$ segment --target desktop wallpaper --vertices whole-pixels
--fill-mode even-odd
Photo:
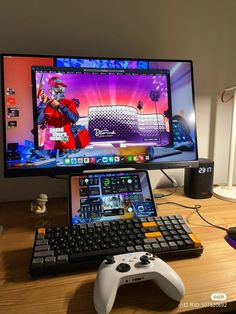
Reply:
[[[46,120],[42,127],[42,119],[38,119],[35,130],[38,134],[37,139],[40,147],[46,149],[52,149],[62,143],[56,143],[55,139],[61,137],[61,141],[65,141],[65,136],[68,136],[68,145],[63,144],[65,148],[72,149],[81,148],[74,145],[70,146],[69,134],[71,127],[75,127],[83,128],[88,131],[91,145],[96,142],[97,146],[102,141],[101,150],[105,143],[110,143],[142,144],[150,143],[162,146],[170,144],[170,127],[169,123],[170,109],[170,101],[167,88],[168,71],[164,74],[148,74],[145,72],[134,74],[133,72],[129,73],[112,72],[106,73],[102,72],[86,73],[77,72],[73,73],[69,72],[56,71],[56,68],[33,68],[33,78],[35,78],[36,92],[35,98],[41,91],[50,98],[51,88],[50,84],[51,80],[59,80],[64,86],[64,98],[69,100],[68,110],[71,110],[71,114],[67,115],[68,123],[65,122],[65,116],[61,115],[50,103],[46,105]],[[36,115],[38,114],[37,109],[42,105],[41,97],[38,97],[35,106]],[[74,112],[78,115],[75,122],[71,117]],[[52,122],[52,114],[56,121]],[[64,132],[66,128],[68,134]],[[47,137],[47,133],[52,134]],[[157,93],[155,98],[153,94]],[[69,130],[67,127],[70,123]]]

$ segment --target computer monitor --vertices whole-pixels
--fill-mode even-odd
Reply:
[[[112,168],[138,168],[153,169],[190,167],[197,166],[198,162],[195,117],[192,62],[183,60],[152,60],[73,57],[1,54],[4,155],[4,173],[6,177],[16,176],[74,174],[87,169]]]

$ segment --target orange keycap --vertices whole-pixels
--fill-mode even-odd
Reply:
[[[145,228],[151,227],[155,227],[158,225],[154,222],[142,222],[142,226]]]
[[[45,235],[45,228],[39,228],[38,231],[38,233]]]
[[[193,242],[195,247],[200,247],[201,246],[201,242],[200,241],[196,236],[195,234],[189,234],[189,236]]]
[[[162,236],[161,232],[148,232],[150,233],[146,233],[144,234],[146,238],[151,238],[162,237]]]

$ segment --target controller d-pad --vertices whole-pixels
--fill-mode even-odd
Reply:
[[[129,264],[124,263],[120,263],[117,267],[116,270],[120,272],[128,272],[130,269],[131,268]]]

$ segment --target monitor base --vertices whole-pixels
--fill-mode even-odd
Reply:
[[[218,198],[224,200],[234,202],[236,202],[236,187],[232,187],[230,188],[226,186],[218,186],[220,187],[215,187],[213,190],[213,195]]]

